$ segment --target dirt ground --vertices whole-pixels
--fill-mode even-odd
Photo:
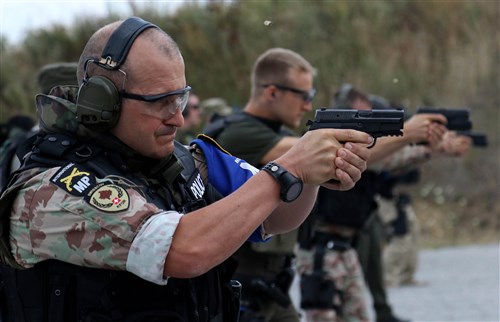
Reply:
[[[424,248],[444,246],[499,242],[500,238],[499,215],[500,209],[497,205],[496,211],[490,210],[484,210],[478,211],[478,207],[468,206],[461,206],[457,204],[450,204],[438,205],[434,202],[421,198],[417,198],[414,202],[414,207],[419,220],[421,236],[421,247]]]
[[[419,183],[406,187],[412,198],[412,202],[419,221],[421,236],[421,247],[448,246],[482,243],[500,243],[500,155],[497,143],[487,148],[474,148],[463,158],[443,158],[433,159],[422,167]]]

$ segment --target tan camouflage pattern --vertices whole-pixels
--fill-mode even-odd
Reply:
[[[168,280],[163,275],[165,260],[171,245],[173,234],[182,214],[174,211],[166,211],[152,216],[141,228],[134,240],[130,249],[126,267],[128,271],[137,275],[144,279],[159,285],[166,285]]]
[[[407,145],[401,149],[396,152],[391,154],[377,163],[370,165],[370,169],[376,171],[392,171],[396,173],[405,173],[409,171],[417,168],[430,159],[430,151],[428,146],[422,145]]]
[[[130,184],[128,179],[115,176],[96,180],[95,186],[88,187],[88,195],[71,194],[70,182],[79,174],[70,174],[67,178],[51,183],[51,178],[63,168],[56,167],[48,170],[38,169],[26,170],[19,174],[2,196],[2,205],[11,205],[6,201],[15,198],[10,213],[10,234],[8,243],[0,244],[3,261],[14,267],[29,268],[44,260],[55,259],[82,266],[118,270],[128,270],[140,277],[158,284],[166,284],[167,280],[163,275],[164,262],[171,244],[173,236],[182,214],[172,211],[163,211],[153,204],[148,203],[137,186]],[[83,137],[98,135],[79,123],[76,118],[76,96],[79,88],[75,86],[55,86],[48,95],[39,94],[36,98],[40,127],[47,132],[60,132]],[[112,200],[106,200],[114,196],[115,191],[118,195]],[[121,202],[110,207],[116,200]],[[12,254],[12,258],[3,254]],[[89,177],[89,173],[82,173]]]
[[[418,265],[418,257],[420,238],[420,231],[418,219],[411,204],[405,207],[408,223],[408,233],[402,236],[393,236],[387,245],[383,248],[383,256],[384,278],[385,282],[388,287],[394,287],[404,285],[411,285],[416,283],[415,279],[415,275]]]
[[[0,197],[0,213],[3,216],[8,216],[11,212],[13,202],[17,195],[17,190],[25,182],[42,171],[39,169],[30,169],[13,175],[13,179]],[[9,231],[2,226],[9,223],[3,220],[0,223],[0,232],[1,236],[0,243],[0,261],[8,265],[17,269],[23,269],[23,267],[17,263],[12,254],[10,243]]]
[[[134,239],[148,219],[154,215],[163,212],[158,207],[147,202],[140,192],[124,184],[127,180],[120,180],[120,184],[126,189],[130,199],[130,204],[127,211],[108,213],[99,210],[84,201],[83,197],[74,196],[49,181],[60,168],[50,169],[34,176],[28,180],[19,191],[11,211],[10,244],[14,258],[21,266],[28,268],[44,260],[51,259],[56,259],[82,266],[119,270],[126,270],[130,250]],[[164,261],[181,214],[175,214],[170,221],[164,221],[165,225],[163,238],[165,247],[163,257],[158,259],[154,255],[140,257],[142,267],[157,266]],[[142,248],[151,246],[146,243],[134,244],[134,252],[143,252]],[[98,179],[97,184],[111,179]],[[132,272],[140,276],[141,272]],[[162,276],[157,277],[161,280]]]
[[[94,136],[97,134],[78,122],[76,115],[76,99],[78,92],[78,86],[56,86],[50,91],[49,95],[39,94],[36,97],[36,103],[37,115],[39,122],[40,128],[48,132],[60,132],[64,133],[75,134],[82,137]]]
[[[393,199],[385,198],[379,195],[375,195],[375,201],[377,204],[378,210],[376,215],[379,216],[380,219],[383,224],[386,225],[395,220],[397,220],[396,219],[398,215],[398,211],[396,205],[396,201]]]
[[[326,273],[326,278],[334,281],[336,288],[344,292],[343,316],[338,316],[334,310],[327,310],[319,309],[305,310],[306,317],[306,321],[311,322],[323,322],[327,321],[338,322],[351,321],[349,322],[362,321],[369,321],[369,312],[368,301],[365,290],[367,289],[356,251],[352,249],[344,251],[330,250],[326,249],[323,264],[323,269]],[[314,260],[314,250],[299,249],[297,253],[297,269],[299,273],[311,274],[313,270]]]

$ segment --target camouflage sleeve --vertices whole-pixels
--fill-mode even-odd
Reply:
[[[144,279],[159,285],[163,285],[167,284],[168,278],[164,278],[163,273],[165,260],[171,245],[174,233],[182,214],[174,211],[167,211],[151,217],[143,226],[135,238],[130,249],[126,265],[127,271],[135,274]]]
[[[56,259],[82,266],[121,270],[126,270],[130,267],[135,267],[132,272],[146,279],[150,278],[151,272],[142,273],[141,269],[137,269],[139,259],[143,267],[161,267],[168,252],[173,234],[180,219],[180,214],[173,212],[165,212],[147,201],[140,193],[131,187],[118,185],[109,180],[98,180],[94,183],[84,175],[77,177],[74,164],[61,176],[64,168],[54,168],[35,176],[26,182],[16,198],[11,214],[11,222],[10,241],[13,254],[19,264],[28,268],[43,260]],[[162,258],[151,256],[154,252],[160,253],[159,248],[140,255],[150,242],[160,242]],[[165,224],[166,228],[153,227]],[[80,180],[69,180],[68,178],[80,178]],[[76,192],[76,188],[81,192],[79,196]],[[147,239],[154,235],[156,239]],[[136,235],[141,237],[135,241]],[[158,232],[166,233],[160,236]],[[69,181],[73,185],[66,185]]]
[[[430,159],[429,147],[422,145],[407,145],[401,149],[396,152],[391,154],[375,164],[370,166],[371,170],[378,171],[405,172],[417,168]]]

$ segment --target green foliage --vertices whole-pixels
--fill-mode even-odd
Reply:
[[[428,167],[427,179],[457,187],[453,194],[467,196],[468,204],[473,205],[475,214],[498,214],[500,207],[498,201],[498,178],[500,102],[500,29],[500,8],[497,1],[443,1],[439,0],[347,1],[296,0],[250,1],[233,0],[204,2],[188,1],[175,13],[160,12],[151,7],[139,11],[133,1],[128,2],[134,14],[156,24],[172,36],[178,43],[185,61],[187,82],[201,98],[224,97],[232,106],[243,107],[249,95],[250,71],[255,60],[263,51],[271,47],[283,47],[298,51],[319,70],[314,86],[319,90],[314,107],[328,106],[335,90],[344,82],[350,82],[363,89],[404,105],[410,113],[422,104],[446,107],[471,107],[475,130],[487,133],[490,144],[487,150],[473,149],[466,158],[456,159],[451,167],[455,172],[450,177],[450,160],[434,160]],[[15,46],[1,38],[0,73],[0,123],[12,114],[22,112],[34,115],[34,95],[38,90],[36,82],[37,71],[45,64],[61,61],[77,61],[89,37],[101,26],[119,19],[119,15],[111,14],[106,18],[79,17],[72,26],[53,25],[48,28],[31,31],[21,45]],[[464,207],[457,210],[463,218],[468,214],[470,208]],[[484,216],[478,219],[489,224],[492,218]]]
[[[225,2],[211,1],[205,4],[187,2],[176,13],[162,13],[151,7],[141,11],[131,2],[135,14],[155,23],[168,32],[177,41],[185,59],[187,80],[201,97],[223,96],[233,105],[242,106],[249,95],[249,74],[255,58],[267,48],[277,46],[286,47],[297,51],[313,63],[319,72],[315,84],[319,91],[315,105],[328,106],[333,92],[344,82],[350,82],[394,101],[406,103],[410,110],[423,103],[445,104],[449,99],[467,106],[480,79],[495,79],[499,73],[494,71],[498,65],[498,56],[477,54],[479,49],[484,53],[495,50],[498,37],[498,7],[494,2],[456,1],[401,1],[239,1]],[[100,19],[81,16],[71,27],[56,25],[30,32],[20,47],[13,47],[2,41],[2,71],[0,81],[2,110],[30,109],[31,101],[17,96],[23,88],[25,94],[32,95],[37,91],[34,75],[44,64],[57,61],[77,61],[86,40],[97,28],[119,17],[115,15]],[[457,84],[456,76],[462,77]]]

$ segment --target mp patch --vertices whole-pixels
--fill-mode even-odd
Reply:
[[[60,168],[51,178],[50,181],[51,182],[64,190],[69,193],[76,196],[83,196],[96,185],[96,179],[94,175],[86,170],[77,165],[71,162]]]
[[[102,211],[111,213],[124,211],[128,209],[130,204],[129,196],[126,190],[122,187],[116,184],[112,183],[101,183],[94,187],[88,194],[84,199],[92,206]]]

